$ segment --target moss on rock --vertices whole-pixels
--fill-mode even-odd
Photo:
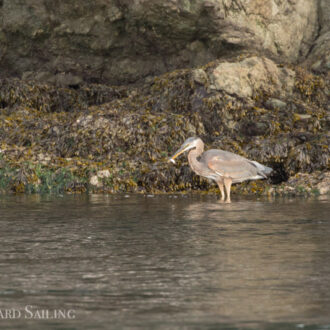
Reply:
[[[327,105],[329,84],[327,80],[304,71],[300,68],[296,68],[295,90],[285,98],[285,107],[270,106],[268,100],[280,97],[261,88],[250,98],[242,98],[229,95],[225,91],[213,89],[208,78],[216,65],[212,63],[202,68],[204,80],[196,79],[196,71],[186,69],[178,70],[150,79],[138,86],[123,86],[83,85],[73,88],[62,88],[14,79],[3,80],[0,84],[0,139],[1,159],[0,182],[1,191],[28,192],[83,192],[87,191],[113,193],[120,192],[145,192],[152,193],[185,191],[193,189],[214,191],[214,185],[192,173],[183,156],[176,165],[168,164],[167,159],[188,136],[200,136],[206,143],[206,147],[219,148],[237,153],[273,167],[274,172],[269,181],[258,181],[238,185],[232,190],[241,193],[267,194],[274,189],[277,194],[281,191],[274,184],[284,184],[288,179],[296,189],[302,183],[289,180],[299,173],[318,173],[312,185],[317,185],[319,176],[329,170],[329,146]],[[110,175],[103,177],[97,175],[107,169]]]

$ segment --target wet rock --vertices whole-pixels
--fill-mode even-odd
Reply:
[[[269,130],[269,124],[266,122],[258,122],[250,121],[246,121],[242,123],[240,131],[245,135],[248,136],[261,136],[266,134]]]
[[[75,124],[81,126],[86,126],[92,122],[93,122],[93,117],[92,115],[89,115],[85,116],[81,116],[76,119]]]
[[[206,73],[203,69],[196,69],[192,71],[192,77],[194,81],[202,85],[205,85],[208,81],[208,77]]]
[[[99,179],[97,175],[95,175],[91,177],[89,182],[92,186],[101,187],[102,185],[102,184],[99,180]]]
[[[309,114],[302,114],[294,113],[294,119],[295,121],[302,120],[307,120],[312,118],[313,117]]]
[[[324,195],[329,193],[330,191],[330,174],[329,172],[327,173],[322,174],[324,175],[319,176],[319,178],[317,179],[321,180],[320,182],[316,184],[316,188],[319,193],[319,194]]]
[[[273,110],[278,109],[284,109],[287,105],[287,103],[281,100],[274,98],[269,98],[271,99],[267,100],[265,104],[268,108]]]
[[[100,178],[106,178],[110,177],[111,174],[110,174],[109,170],[101,170],[103,171],[98,171],[97,173],[97,177]]]
[[[95,188],[100,188],[104,186],[102,179],[109,178],[111,175],[109,170],[101,170],[96,173],[96,175],[91,176],[89,181],[90,185],[97,187]]]
[[[312,174],[302,173],[298,173],[294,176],[289,178],[289,180],[281,185],[274,188],[273,194],[278,195],[290,195],[301,196],[320,195],[324,195],[329,193],[330,189],[330,173],[328,172],[322,173],[316,172]]]
[[[60,134],[60,130],[59,127],[55,126],[51,128],[51,132],[49,133],[52,133],[56,135],[59,135]]]

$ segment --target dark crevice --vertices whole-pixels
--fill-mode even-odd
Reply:
[[[321,34],[322,27],[321,20],[321,7],[320,0],[318,1],[317,16],[317,25],[318,23],[317,31],[316,35],[313,41],[311,46],[305,55],[304,58],[307,59],[314,49],[316,45],[316,43]]]
[[[8,103],[6,101],[2,100],[0,102],[0,108],[3,109],[7,107],[8,105]]]
[[[75,90],[79,90],[80,89],[80,85],[78,84],[72,84],[67,86],[70,87],[68,88]]]
[[[285,169],[285,167],[283,163],[274,163],[269,165],[273,168],[273,172],[271,174],[269,178],[272,184],[279,184],[283,182],[286,182],[289,178],[289,176]]]

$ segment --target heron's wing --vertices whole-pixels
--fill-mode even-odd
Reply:
[[[239,160],[247,160],[247,159],[237,154],[231,152],[218,149],[211,149],[206,151],[202,154],[201,158],[205,161],[212,160],[210,159],[216,158],[220,160],[226,161]]]
[[[239,155],[227,151],[215,149],[211,149],[203,153],[201,157],[201,162],[207,165],[210,170],[221,176],[227,176],[232,178],[234,182],[240,182],[245,180],[254,179],[258,179],[265,178],[271,173],[272,169],[257,162],[248,159]]]
[[[224,177],[231,177],[235,181],[245,181],[243,180],[262,178],[258,172],[257,168],[252,164],[251,164],[249,160],[243,158],[241,159],[225,160],[219,159],[216,157],[212,157],[214,158],[209,159],[207,163],[208,167],[217,174]]]

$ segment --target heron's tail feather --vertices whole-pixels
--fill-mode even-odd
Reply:
[[[257,168],[258,172],[258,174],[265,178],[267,178],[267,177],[273,170],[272,168],[265,166],[255,161],[251,161],[252,164]]]

